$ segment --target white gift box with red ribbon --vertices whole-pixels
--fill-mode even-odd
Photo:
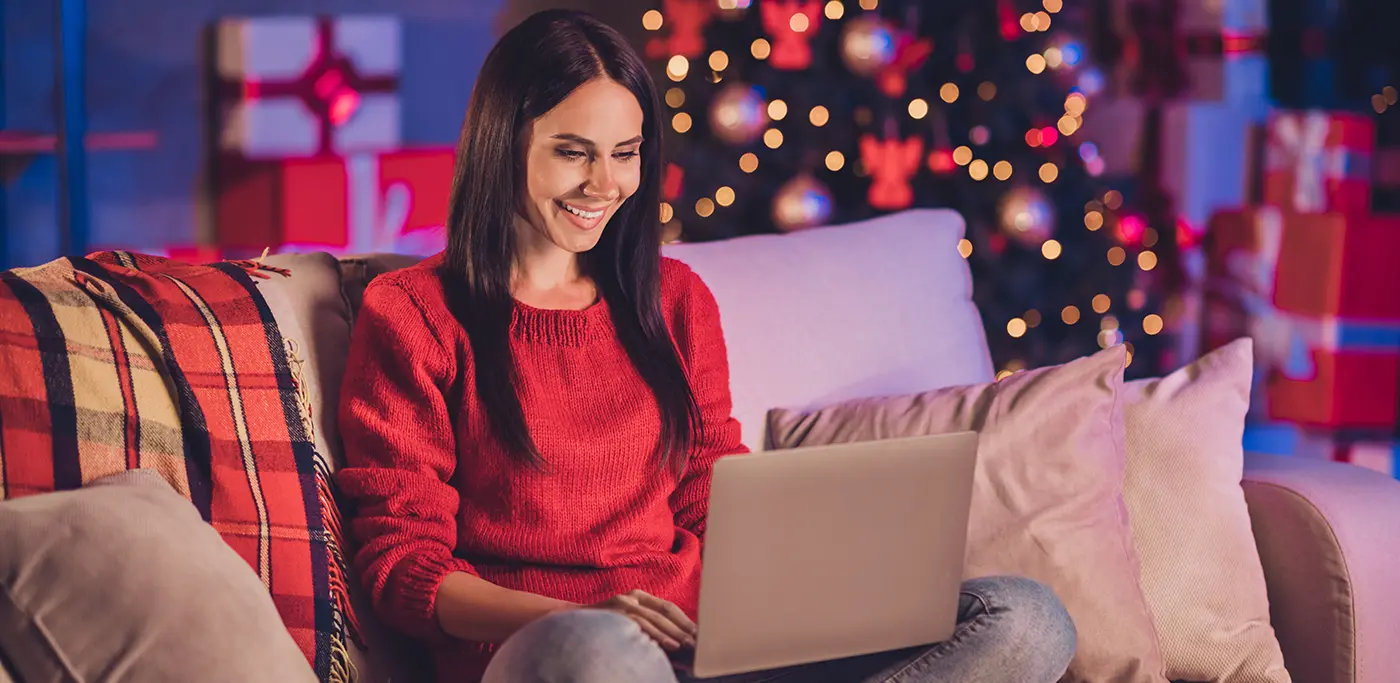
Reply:
[[[214,95],[218,102],[216,124],[220,151],[252,159],[275,159],[385,151],[399,147],[401,138],[398,82],[401,66],[401,25],[395,16],[367,16],[230,18],[218,21],[215,32]]]

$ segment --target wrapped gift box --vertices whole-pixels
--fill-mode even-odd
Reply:
[[[446,148],[352,155],[345,158],[292,159],[243,163],[221,188],[215,201],[219,247],[228,248],[318,249],[340,254],[385,251],[426,255],[441,249],[445,242],[444,229],[453,174],[454,150]]]
[[[1375,146],[1375,126],[1372,118],[1355,113],[1316,111],[1276,111],[1268,120],[1262,191],[1264,203],[1281,206],[1302,213],[1335,212],[1351,215],[1365,215],[1371,212],[1371,155]]]
[[[1217,213],[1208,228],[1207,277],[1202,345],[1209,350],[1240,336],[1251,336],[1256,342],[1256,380],[1250,415],[1328,428],[1387,428],[1395,423],[1397,387],[1400,372],[1400,274],[1391,261],[1400,250],[1400,216],[1347,216],[1340,214],[1295,214],[1273,206]]]
[[[1214,102],[1179,101],[1166,103],[1162,108],[1160,175],[1164,187],[1174,199],[1177,212],[1192,225],[1203,226],[1214,212],[1251,203],[1253,182],[1257,175],[1262,143],[1261,119],[1246,108]],[[1143,144],[1145,109],[1142,101],[1133,97],[1092,101],[1084,113],[1084,137],[1094,142],[1104,163],[1104,176],[1110,178],[1141,173],[1140,154]]]
[[[400,105],[397,91],[401,60],[400,22],[393,16],[282,17],[230,18],[218,21],[214,33],[214,124],[220,151],[251,159],[276,159],[392,150],[400,145]]]
[[[1185,89],[1180,98],[1192,101],[1225,103],[1241,109],[1249,116],[1261,117],[1268,112],[1268,60],[1264,50],[1268,27],[1268,8],[1265,0],[1184,0],[1176,4],[1179,12],[1177,27],[1186,59]]]

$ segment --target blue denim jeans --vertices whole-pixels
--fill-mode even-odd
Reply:
[[[1062,676],[1076,650],[1076,631],[1066,610],[1051,590],[1031,580],[1012,576],[971,580],[963,584],[956,630],[948,641],[932,645],[766,671],[707,679],[698,679],[674,670],[666,653],[626,617],[610,612],[586,610],[558,613],[529,624],[501,645],[486,672],[482,683],[1054,683]]]

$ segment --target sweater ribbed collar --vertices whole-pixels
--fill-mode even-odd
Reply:
[[[613,328],[607,302],[601,298],[586,309],[579,310],[559,309],[540,309],[518,301],[514,301],[514,307],[511,332],[515,336],[530,341],[559,346],[582,346],[594,340],[607,337]]]

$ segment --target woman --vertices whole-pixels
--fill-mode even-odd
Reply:
[[[366,290],[342,393],[341,422],[348,462],[338,480],[355,505],[356,564],[382,617],[433,648],[438,681],[640,683],[694,680],[671,666],[692,646],[711,469],[718,457],[744,452],[730,403],[726,354],[715,299],[687,266],[659,256],[659,220],[662,124],[653,86],[641,61],[616,32],[580,12],[546,11],[523,22],[495,45],[478,77],[458,148],[446,251],[416,266],[381,277]],[[1022,579],[987,579],[966,585],[957,634],[943,644],[725,680],[854,681],[1054,681],[1063,672],[1074,650],[1074,629],[1060,604],[1046,588]]]

